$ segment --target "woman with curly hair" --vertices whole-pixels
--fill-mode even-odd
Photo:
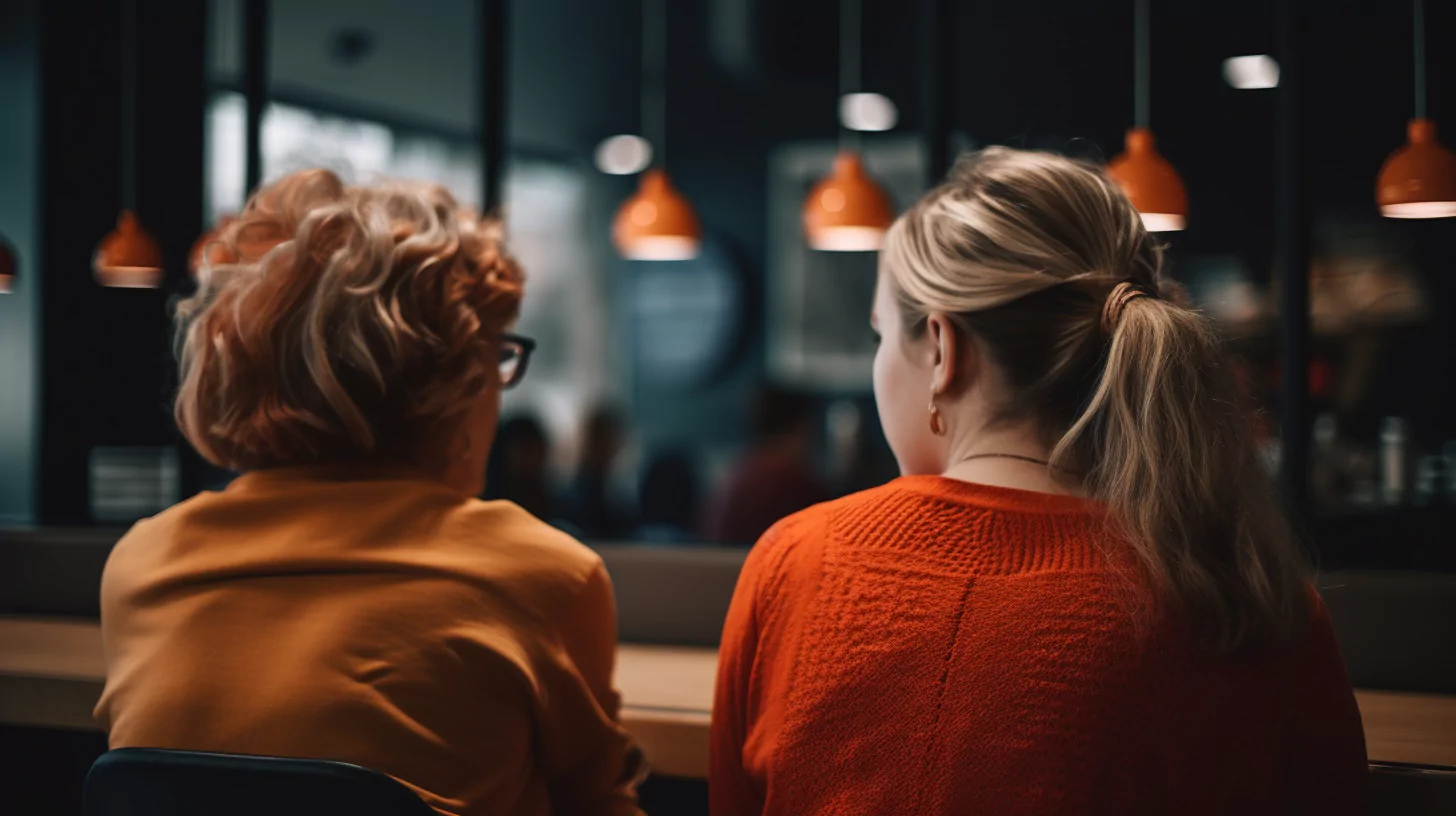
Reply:
[[[634,813],[640,756],[616,722],[619,701],[611,682],[615,650],[615,611],[609,580],[597,555],[509,503],[478,501],[503,391],[521,380],[533,343],[509,332],[522,296],[523,275],[502,247],[498,223],[470,216],[439,187],[349,187],[327,171],[305,171],[261,189],[208,252],[199,292],[179,306],[180,386],[175,408],[179,428],[206,460],[244,473],[222,492],[202,494],[132,528],[111,554],[101,590],[109,681],[96,711],[115,747],[152,747],[345,760],[389,773],[445,814]]]

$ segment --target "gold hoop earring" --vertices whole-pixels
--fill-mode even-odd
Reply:
[[[930,429],[935,436],[943,435],[945,432],[945,425],[939,409],[932,399],[929,405],[930,423]]]

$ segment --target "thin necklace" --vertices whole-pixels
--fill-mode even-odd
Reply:
[[[982,453],[965,457],[957,462],[957,465],[977,459],[990,458],[1001,458],[1015,460],[1042,466],[1050,466],[1048,461],[1022,455],[1003,453]]]

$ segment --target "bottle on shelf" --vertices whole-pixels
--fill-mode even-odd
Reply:
[[[1388,506],[1401,505],[1409,494],[1409,458],[1410,435],[1406,419],[1393,416],[1383,420],[1380,431],[1380,452],[1379,467],[1381,500]]]
[[[1314,446],[1312,459],[1311,486],[1313,498],[1318,505],[1326,507],[1337,506],[1341,499],[1339,486],[1340,480],[1340,464],[1337,447],[1338,437],[1338,428],[1335,416],[1330,413],[1321,413],[1316,417],[1313,427]]]

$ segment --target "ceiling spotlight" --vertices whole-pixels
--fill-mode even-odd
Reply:
[[[610,137],[601,142],[596,150],[595,157],[596,165],[601,172],[614,175],[630,175],[638,173],[647,168],[651,163],[653,154],[652,145],[645,139],[637,135],[623,134]]]
[[[894,102],[886,96],[875,93],[852,93],[841,96],[839,110],[841,124],[847,129],[857,131],[887,131],[893,129],[898,121],[898,110]]]
[[[1275,88],[1279,85],[1280,69],[1278,62],[1271,56],[1262,54],[1232,57],[1223,62],[1223,76],[1231,87],[1242,90],[1267,89]]]

